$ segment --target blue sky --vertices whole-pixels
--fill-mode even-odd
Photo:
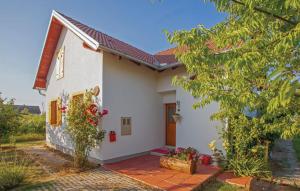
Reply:
[[[4,0],[0,0],[0,90],[4,97],[11,97],[15,98],[17,104],[28,104],[41,105],[43,98],[32,88],[38,65],[39,60],[51,13],[53,9],[58,11],[94,28],[146,51],[150,53],[154,53],[172,46],[167,41],[165,36],[163,30],[173,31],[175,30],[190,29],[200,24],[210,27],[223,20],[225,15],[217,12],[213,4],[204,2],[203,0],[99,0]]]

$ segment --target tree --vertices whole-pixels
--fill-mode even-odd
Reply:
[[[291,138],[300,133],[300,106],[299,91],[300,85],[299,80],[300,58],[300,0],[277,1],[273,0],[211,0],[219,12],[226,12],[228,16],[225,21],[217,24],[211,28],[206,28],[202,25],[189,31],[185,30],[167,34],[169,41],[177,46],[176,57],[184,64],[190,77],[175,77],[174,83],[181,86],[195,97],[201,97],[200,101],[194,104],[194,108],[202,107],[213,102],[219,102],[220,110],[212,116],[213,119],[225,121],[230,125],[221,131],[229,163],[234,164],[239,160],[250,158],[263,159],[257,152],[265,140],[273,140],[276,134],[283,138]]]
[[[18,113],[16,109],[14,107],[14,99],[7,100],[9,99],[6,98],[2,98],[1,95],[1,91],[0,94],[0,140],[6,138],[10,135],[14,133],[15,130],[18,126],[19,125],[18,120]]]

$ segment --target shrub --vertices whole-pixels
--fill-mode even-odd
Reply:
[[[232,169],[233,169],[234,174],[238,176],[249,176],[264,177],[268,177],[272,174],[271,173],[268,169],[268,165],[266,161],[262,159],[251,156],[247,157],[241,156],[243,157],[236,157],[229,160],[229,168]]]
[[[13,154],[13,156],[3,157],[1,158],[0,163],[0,190],[7,190],[15,187],[24,182],[26,175],[26,164],[23,160],[18,158],[16,154]]]
[[[74,148],[74,163],[75,167],[81,168],[86,166],[87,158],[91,149],[97,145],[97,144],[101,143],[104,137],[105,131],[100,127],[99,127],[98,123],[102,116],[107,114],[108,110],[103,110],[103,112],[98,112],[98,108],[97,104],[93,100],[94,97],[92,91],[87,91],[85,94],[83,99],[78,99],[74,98],[69,101],[68,109],[67,114],[67,119],[68,125],[66,129],[72,139]]]
[[[26,114],[22,114],[20,118],[20,123],[22,124],[18,127],[17,132],[18,134],[31,133],[38,133],[43,134],[45,133],[45,129],[46,123],[45,114],[41,115]]]
[[[19,124],[19,116],[17,111],[14,107],[14,101],[13,99],[7,100],[6,98],[2,98],[1,93],[0,91],[0,139],[4,139],[8,137],[7,136],[13,133],[18,126]]]
[[[0,190],[5,190],[13,188],[17,186],[24,181],[25,177],[25,168],[22,166],[15,165],[13,166],[4,164],[0,164]]]

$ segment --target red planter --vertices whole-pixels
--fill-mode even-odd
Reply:
[[[201,163],[204,165],[209,165],[210,164],[212,159],[211,156],[208,155],[204,155],[201,160]]]

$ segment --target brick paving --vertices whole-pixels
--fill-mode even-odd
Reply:
[[[174,191],[185,191],[198,189],[202,187],[206,183],[211,180],[220,172],[220,168],[210,166],[206,166],[199,164],[196,173],[192,175],[173,170],[166,169],[159,166],[159,156],[146,155],[142,156],[129,159],[119,162],[111,164],[105,165],[104,167],[115,171],[154,187],[159,188],[163,190]]]
[[[112,190],[133,191],[138,190],[157,190],[159,189],[152,188],[146,185],[140,183],[127,177],[123,176],[109,170],[104,169],[100,166],[99,168],[83,172],[59,177],[54,180],[29,188],[23,188],[20,190],[43,191],[89,191]]]
[[[242,187],[250,187],[251,181],[252,181],[252,177],[240,177],[236,176],[231,172],[224,172],[222,173],[217,176],[217,180],[223,182],[234,185]]]
[[[69,157],[67,157],[63,154],[58,151],[53,151],[40,145],[23,148],[21,150],[28,154],[28,156],[32,158],[35,163],[44,170],[44,174],[41,174],[40,179],[36,182],[30,185],[25,185],[21,187],[15,189],[15,191],[21,191],[25,190],[36,191],[88,191],[111,190],[120,190],[124,191],[131,190],[129,191],[142,190],[159,190],[149,186],[115,172],[102,168],[104,167],[95,166],[93,169],[78,173],[76,173],[72,167],[72,162]]]

